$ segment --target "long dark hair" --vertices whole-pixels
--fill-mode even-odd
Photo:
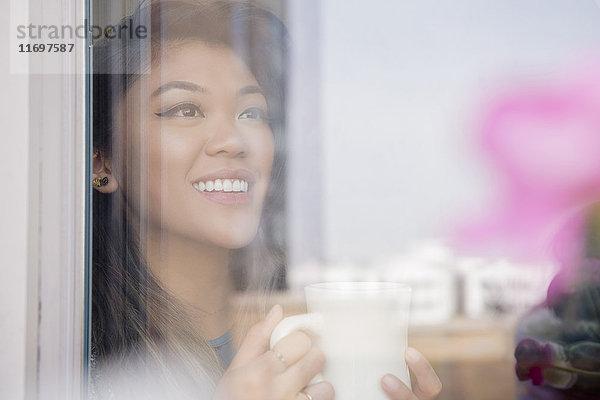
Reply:
[[[285,27],[272,13],[247,3],[222,1],[203,3],[160,1],[139,9],[131,16],[124,18],[119,25],[148,27],[148,38],[125,35],[120,38],[104,38],[94,43],[93,60],[93,148],[112,160],[113,168],[127,172],[127,145],[114,132],[114,106],[124,95],[134,82],[154,64],[161,62],[161,51],[178,42],[201,41],[209,45],[225,46],[231,49],[248,65],[266,95],[275,142],[275,156],[271,180],[257,237],[251,245],[234,253],[230,266],[238,288],[271,288],[280,286],[285,265],[284,219],[285,139],[285,83],[287,36]],[[176,359],[188,371],[214,382],[220,375],[217,358],[206,342],[186,321],[185,306],[169,295],[149,272],[140,244],[140,227],[132,225],[126,200],[135,194],[126,189],[109,194],[93,193],[92,354],[100,362],[136,357],[151,358],[161,364],[168,358]],[[128,181],[137,177],[125,176]]]

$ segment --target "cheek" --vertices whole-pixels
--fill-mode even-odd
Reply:
[[[258,156],[259,164],[260,162],[260,169],[267,179],[270,179],[271,173],[273,166],[274,161],[275,147],[273,135],[269,129],[269,132],[262,137],[260,141],[257,141],[255,151]]]
[[[193,148],[187,143],[180,143],[175,140],[171,140],[165,135],[158,134],[148,139],[147,146],[146,169],[147,173],[139,176],[146,181],[141,183],[145,190],[141,193],[147,197],[149,213],[156,221],[162,216],[164,206],[180,208],[180,204],[185,194],[185,187],[186,165],[190,165],[193,155]]]

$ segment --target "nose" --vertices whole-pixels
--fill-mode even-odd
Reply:
[[[235,157],[245,157],[248,151],[247,144],[241,132],[237,129],[234,121],[229,121],[224,118],[217,121],[214,121],[214,123],[210,129],[211,134],[205,145],[205,153],[211,156],[222,156],[234,158]]]

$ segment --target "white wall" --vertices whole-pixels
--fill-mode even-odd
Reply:
[[[29,171],[28,160],[28,78],[26,74],[10,75],[8,30],[10,14],[8,1],[2,1],[0,5],[0,25],[4,29],[0,43],[0,85],[3,93],[0,97],[0,121],[2,121],[0,139],[0,178],[2,195],[0,199],[0,277],[0,399],[22,399],[24,394],[25,360],[25,324],[26,294],[27,249],[28,175]]]
[[[320,4],[319,0],[287,0],[288,26],[292,43],[289,58],[289,75],[287,101],[288,114],[287,143],[288,152],[287,167],[288,180],[286,189],[288,218],[287,222],[288,248],[288,261],[292,266],[316,259],[321,259],[323,255],[323,200],[322,181],[323,167],[322,163],[321,104],[319,95],[321,91],[319,50]]]

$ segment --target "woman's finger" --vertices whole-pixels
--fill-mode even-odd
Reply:
[[[303,356],[300,360],[286,370],[281,376],[281,382],[282,386],[288,389],[288,393],[294,393],[298,392],[308,384],[322,369],[325,363],[325,357],[322,351],[316,347],[312,347],[308,353]]]
[[[264,357],[268,357],[276,366],[274,370],[282,372],[300,360],[312,347],[312,343],[309,337],[303,332],[299,331],[295,331],[278,341],[277,343],[270,352],[265,353]]]
[[[305,387],[297,396],[297,400],[334,400],[334,390],[332,385],[328,382],[321,382]]]
[[[267,315],[264,320],[254,325],[250,330],[241,345],[235,357],[231,363],[229,369],[233,369],[245,364],[250,361],[255,359],[264,354],[269,348],[270,337],[275,327],[281,320],[283,315],[283,311],[280,305],[274,305]]]
[[[439,395],[442,388],[442,384],[434,369],[427,360],[420,352],[413,348],[409,347],[406,351],[406,361],[416,380],[416,386],[412,389],[419,400],[428,400],[433,399]]]
[[[420,400],[402,381],[393,375],[387,374],[382,378],[381,383],[382,387],[387,395],[391,400]]]

